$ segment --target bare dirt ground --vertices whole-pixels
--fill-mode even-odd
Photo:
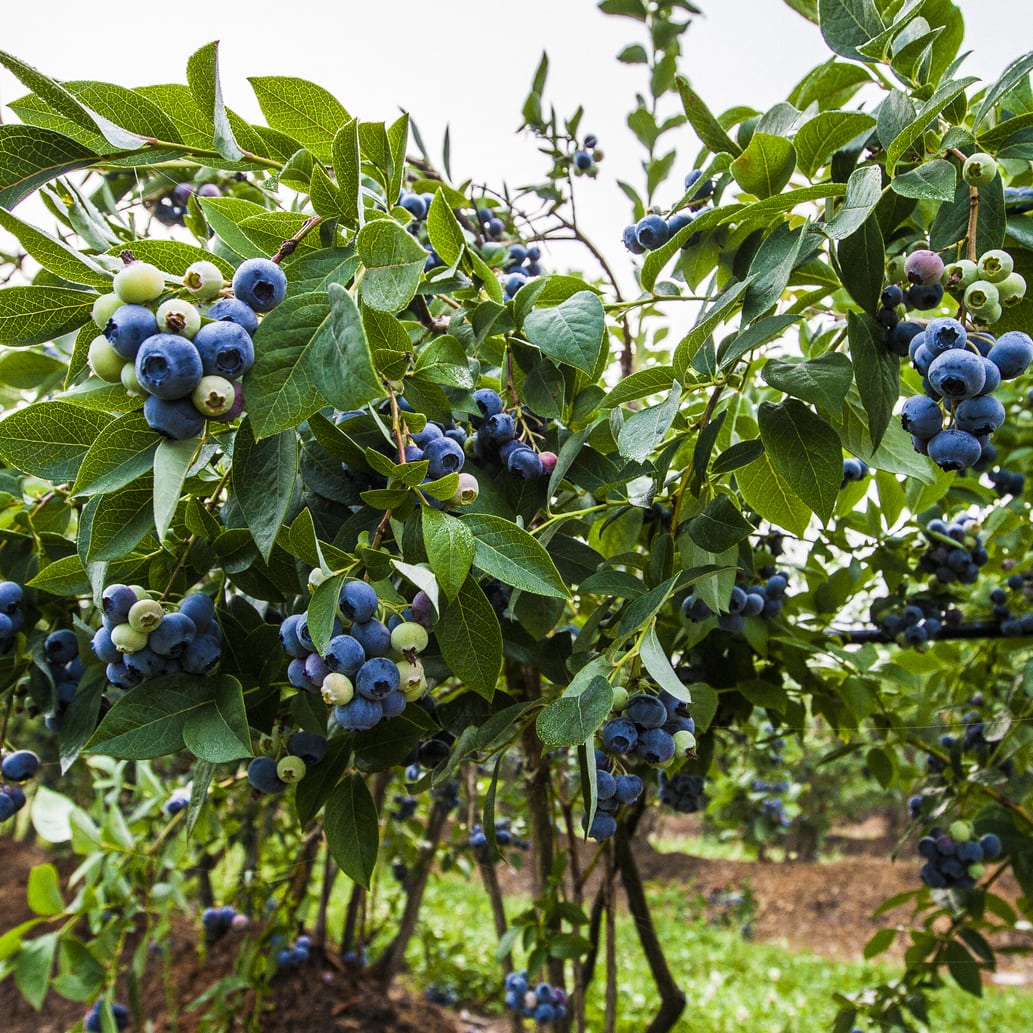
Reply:
[[[896,863],[889,858],[893,846],[884,827],[877,821],[837,832],[835,841],[844,856],[839,861],[767,863],[706,859],[679,852],[660,852],[643,836],[636,842],[636,857],[644,881],[674,882],[691,895],[749,891],[757,901],[751,929],[754,939],[842,959],[859,959],[870,936],[880,927],[908,921],[907,905],[878,919],[871,916],[880,903],[893,895],[917,888],[917,864],[907,849]],[[267,1033],[500,1033],[509,1029],[508,1023],[444,1009],[398,989],[386,998],[363,981],[362,973],[330,956],[321,966],[309,964],[275,979],[260,1028]],[[215,945],[202,966],[196,946],[196,924],[184,921],[169,947],[175,997],[184,1004],[221,979],[232,974],[238,941],[230,936]],[[5,1033],[63,1033],[83,1016],[85,1008],[51,993],[38,1014],[24,1001],[11,978],[0,982],[0,1026]],[[29,868],[47,859],[43,852],[29,845],[0,840],[0,934],[30,917],[24,889]],[[166,987],[157,974],[141,988],[142,1011],[154,1019],[156,1033],[170,1033],[173,1027],[167,1019]],[[1009,985],[1033,986],[1033,955],[1011,954],[1002,958],[996,980]],[[673,842],[696,831],[694,818],[671,815],[662,817],[651,838],[653,842]],[[526,889],[527,874],[499,868],[502,889]],[[177,1033],[198,1033],[196,1013],[179,1013]],[[1007,899],[1018,897],[1018,887],[1004,879],[998,889]],[[222,1033],[244,1028],[230,1017]],[[1009,944],[1033,949],[1033,936],[1027,931],[1024,944]],[[899,957],[904,947],[900,937],[892,952]]]

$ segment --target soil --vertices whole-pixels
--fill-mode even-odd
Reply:
[[[684,888],[688,898],[748,890],[756,903],[750,926],[753,939],[841,959],[859,959],[870,936],[882,926],[908,921],[907,905],[876,919],[874,910],[888,897],[916,889],[916,865],[889,858],[894,845],[879,821],[837,832],[836,841],[843,858],[835,861],[762,863],[711,859],[655,850],[651,842],[670,841],[697,831],[693,816],[664,815],[649,837],[638,837],[635,855],[644,880],[673,883]],[[320,965],[308,964],[273,980],[261,1027],[265,1033],[405,1033],[505,1033],[510,1024],[435,1005],[399,987],[386,996],[373,990],[360,971],[330,956]],[[223,977],[232,975],[238,942],[232,934],[214,945],[202,967],[196,945],[196,925],[185,920],[168,945],[178,1001],[187,1003]],[[85,1007],[50,993],[39,1014],[25,1002],[11,978],[0,982],[0,1011],[4,1033],[63,1033],[84,1015]],[[0,934],[32,916],[24,900],[28,869],[48,859],[41,849],[25,844],[0,839]],[[166,989],[158,974],[141,988],[142,1010],[153,1019],[155,1033],[172,1033],[166,1010]],[[1010,954],[1000,957],[995,981],[1012,986],[1033,986],[1033,955]],[[503,890],[525,889],[526,873],[499,868]],[[198,1033],[196,1015],[180,1013],[176,1033]],[[998,887],[1004,897],[1014,900],[1019,894],[1015,885],[1004,879]],[[240,1014],[256,1005],[247,997],[228,1013]],[[900,936],[889,954],[899,957],[905,947]],[[1027,932],[1024,943],[1008,944],[1033,950],[1033,939]],[[225,1033],[243,1028],[231,1018],[226,1020]]]

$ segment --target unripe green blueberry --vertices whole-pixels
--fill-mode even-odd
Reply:
[[[468,505],[474,502],[479,494],[479,485],[476,479],[472,474],[465,472],[460,472],[456,493],[448,500],[453,505]]]
[[[322,569],[317,567],[312,570],[309,575],[307,581],[309,592],[313,593],[323,582],[327,580],[330,575],[326,574]]]
[[[676,756],[683,756],[690,751],[695,749],[697,741],[695,735],[686,729],[682,729],[674,733],[673,737],[675,742]]]
[[[94,374],[103,380],[110,383],[121,383],[122,369],[126,363],[124,359],[116,353],[104,335],[101,334],[94,338],[89,347],[88,354],[88,363]]]
[[[972,879],[977,880],[984,876],[986,870],[985,865],[979,862],[974,862],[967,866],[966,872]]]
[[[1023,301],[1026,293],[1026,280],[1021,274],[1014,272],[1003,280],[996,284],[1001,305],[1005,308],[1015,307]]]
[[[427,630],[420,624],[413,622],[403,622],[395,627],[391,633],[391,645],[393,649],[402,654],[413,653],[422,653],[429,643],[429,636]]]
[[[236,397],[236,390],[234,384],[225,378],[215,375],[207,375],[201,379],[192,393],[191,400],[195,408],[205,416],[216,417],[228,412],[234,405]]]
[[[95,300],[91,312],[92,320],[99,329],[104,329],[114,312],[124,304],[119,295],[114,292],[101,295]]]
[[[156,629],[164,617],[164,609],[160,603],[155,600],[145,598],[137,601],[129,610],[128,619],[129,626],[146,634]]]
[[[407,702],[414,702],[422,697],[427,689],[427,681],[422,663],[418,659],[411,663],[407,659],[396,663],[399,673],[400,685]]]
[[[1003,316],[1003,308],[999,302],[995,302],[976,312],[971,313],[975,321],[982,325],[990,325],[996,323]]]
[[[626,707],[629,701],[630,695],[626,687],[622,686],[615,686],[612,691],[612,710],[616,712],[622,712]]]
[[[307,767],[304,761],[299,757],[287,755],[278,760],[276,770],[277,776],[282,782],[291,783],[301,780],[307,772]]]
[[[994,283],[1000,282],[1007,278],[1014,270],[1014,262],[1012,257],[1008,252],[1001,249],[993,249],[980,256],[978,263],[979,274],[984,279]]]
[[[350,702],[354,696],[354,687],[350,678],[339,672],[330,672],[324,678],[320,691],[324,702],[330,705],[344,705]]]
[[[977,315],[989,306],[999,303],[999,293],[997,287],[992,283],[983,279],[973,281],[966,290],[964,296],[965,305],[972,313]]]
[[[123,387],[129,395],[138,396],[148,394],[139,382],[136,375],[134,362],[125,362],[120,371],[120,377]]]
[[[173,298],[166,301],[159,306],[156,313],[159,332],[175,334],[192,339],[201,326],[201,316],[199,310],[192,304],[186,300]]]
[[[161,271],[149,263],[135,260],[115,275],[113,283],[114,291],[122,301],[128,304],[144,304],[158,298],[165,288],[165,277]]]
[[[901,255],[897,255],[888,260],[886,266],[886,280],[890,283],[898,283],[906,279],[905,264],[905,257]]]
[[[148,633],[134,628],[129,623],[118,625],[110,631],[112,643],[119,652],[126,653],[131,653],[139,651],[147,645]]]
[[[971,185],[979,187],[988,186],[996,178],[998,170],[994,158],[984,152],[976,152],[969,156],[964,163],[962,170],[962,175],[965,181]]]
[[[214,263],[206,260],[202,260],[192,264],[186,271],[183,278],[183,286],[199,301],[207,301],[215,298],[223,288],[225,283],[222,273]]]
[[[968,822],[959,819],[953,822],[949,827],[948,832],[952,839],[959,843],[966,842],[972,838],[972,829]]]
[[[975,262],[967,259],[962,259],[945,266],[942,282],[946,290],[954,292],[964,292],[978,277],[978,268]]]

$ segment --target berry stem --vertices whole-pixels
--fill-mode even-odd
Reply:
[[[271,257],[270,261],[277,264],[294,253],[299,243],[308,233],[323,221],[323,217],[316,215],[307,219],[293,236],[283,241],[275,254]]]

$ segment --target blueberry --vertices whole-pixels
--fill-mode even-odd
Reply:
[[[137,675],[141,678],[153,677],[163,673],[166,658],[147,646],[134,652],[125,654],[123,661],[128,671]]]
[[[390,632],[381,621],[374,619],[362,622],[358,621],[353,622],[351,629],[351,634],[361,645],[367,657],[384,657],[390,652]]]
[[[482,388],[474,391],[472,396],[477,405],[481,418],[486,419],[502,412],[504,407],[503,400],[497,392],[489,388]]]
[[[998,399],[990,395],[985,395],[980,397],[969,398],[959,403],[954,411],[955,425],[958,429],[976,435],[993,434],[1005,421],[1005,408]]]
[[[184,596],[179,607],[179,612],[186,615],[193,621],[196,631],[200,634],[205,633],[215,616],[215,607],[211,597],[204,593],[196,592]]]
[[[425,218],[427,211],[427,205],[421,195],[403,191],[400,196],[398,201],[398,205],[410,213],[417,222]]]
[[[378,603],[378,598],[375,590],[366,582],[358,580],[347,581],[341,590],[339,602],[341,612],[346,619],[357,622],[367,622],[375,615]]]
[[[188,674],[201,675],[206,674],[217,665],[221,657],[221,644],[219,640],[208,634],[199,634],[188,645],[180,657],[183,671]]]
[[[635,774],[624,774],[616,777],[616,799],[623,804],[630,804],[639,798],[644,788],[641,778]]]
[[[1024,373],[1033,359],[1033,339],[1023,331],[1008,331],[1000,336],[990,350],[987,357],[1000,369],[1002,379],[1010,380]]]
[[[116,623],[125,623],[128,619],[129,611],[138,600],[137,594],[131,587],[121,584],[113,584],[106,587],[102,594],[102,608],[104,615]]]
[[[953,318],[938,318],[930,321],[925,330],[925,342],[935,356],[952,349],[964,349],[967,339],[967,333],[963,325],[957,320]]]
[[[219,376],[231,381],[240,379],[254,364],[254,347],[251,335],[245,328],[233,321],[220,321],[205,324],[198,332],[193,341],[200,358],[204,375]]]
[[[922,439],[927,440],[941,431],[943,422],[943,411],[936,402],[924,395],[915,395],[906,399],[900,413],[902,429],[906,432]]]
[[[339,635],[332,638],[328,644],[326,654],[326,662],[331,671],[339,672],[350,677],[354,675],[366,660],[366,655],[361,643],[351,635]]]
[[[157,627],[148,635],[148,646],[156,653],[165,657],[177,657],[183,654],[196,635],[196,627],[188,615],[181,612],[173,612],[165,615]]]
[[[616,833],[617,825],[616,819],[612,815],[597,810],[587,834],[589,838],[599,842],[610,838]],[[545,1009],[550,1009],[551,1015],[554,1016],[554,1006],[547,1004],[539,1004],[535,1016],[538,1021],[545,1021],[537,1018],[539,1012]]]
[[[650,764],[657,765],[665,764],[673,758],[676,748],[673,736],[661,728],[649,728],[641,733],[635,750],[636,754]]]
[[[635,232],[637,243],[645,250],[654,250],[662,246],[668,240],[668,224],[661,216],[654,214],[644,216],[636,225]]]
[[[150,309],[142,305],[126,304],[117,309],[111,316],[104,327],[104,335],[113,349],[119,356],[128,361],[133,361],[143,341],[159,332],[156,317]]]
[[[894,308],[904,303],[904,291],[898,284],[890,284],[884,288],[880,296],[880,302],[883,307]]]
[[[516,427],[514,419],[510,414],[502,412],[493,415],[485,419],[479,431],[479,435],[483,434],[486,440],[496,445],[501,445],[514,439],[516,435]]]
[[[258,327],[258,318],[255,310],[237,298],[222,298],[217,301],[209,308],[205,314],[208,319],[224,322],[232,322],[242,327],[249,335],[253,335]]]
[[[945,397],[955,400],[970,398],[980,393],[985,381],[985,374],[982,358],[974,353],[957,349],[951,349],[936,356],[930,364],[927,376],[933,388]]]
[[[111,641],[111,635],[107,628],[101,627],[94,634],[91,640],[91,648],[98,660],[105,664],[120,663],[122,655]]]
[[[583,172],[591,168],[593,162],[592,155],[588,152],[584,150],[577,150],[574,155],[573,162],[576,169]]]
[[[638,242],[637,235],[637,228],[635,224],[630,224],[623,229],[622,238],[623,244],[627,250],[633,254],[638,255],[645,253],[646,249]]]
[[[609,720],[602,726],[602,742],[604,750],[617,753],[628,753],[636,747],[639,737],[637,728],[631,720],[623,717]]]
[[[242,262],[235,272],[232,281],[232,287],[235,297],[246,304],[256,312],[263,313],[270,311],[282,302],[286,294],[287,284],[286,276],[278,264],[264,258],[251,258]]]
[[[502,220],[496,217],[492,217],[485,223],[485,232],[489,239],[496,241],[501,239],[505,230],[505,226]]]
[[[597,781],[597,799],[601,801],[608,800],[614,797],[616,793],[616,779],[610,772],[604,771],[597,771],[596,775]]]
[[[343,729],[350,731],[360,731],[372,728],[379,723],[383,715],[383,708],[379,701],[368,699],[357,694],[352,701],[342,706],[335,706],[333,712],[334,719]]]
[[[938,282],[930,285],[922,285],[914,284],[907,289],[906,296],[906,303],[908,308],[925,311],[937,308],[943,299],[944,291],[943,284]]]
[[[428,422],[422,430],[411,435],[414,443],[419,448],[424,449],[433,441],[443,437],[443,429],[434,422]]]
[[[526,446],[513,451],[506,460],[507,469],[511,476],[519,480],[534,480],[542,477],[542,464],[538,454]]]
[[[971,434],[963,430],[950,429],[941,431],[928,441],[927,448],[929,457],[946,471],[957,471],[973,465],[980,457],[981,447],[979,441]]]
[[[78,641],[73,631],[66,629],[60,629],[47,636],[44,643],[44,652],[46,659],[52,663],[65,664],[69,662],[78,655]]]
[[[944,264],[939,255],[929,249],[918,249],[907,256],[904,265],[905,274],[909,282],[914,285],[929,286],[939,283],[944,270]]]
[[[0,774],[6,779],[16,782],[23,782],[33,777],[40,768],[40,759],[34,752],[27,750],[19,750],[5,756],[0,763]]]
[[[159,333],[147,338],[139,347],[135,361],[135,368],[137,379],[141,386],[152,395],[169,401],[183,398],[192,393],[202,377],[202,362],[198,350],[190,340],[179,335]]]
[[[183,440],[200,435],[204,431],[205,419],[195,408],[189,398],[179,398],[172,401],[150,394],[145,400],[143,411],[146,421],[151,429],[165,437],[175,440]]]
[[[287,788],[287,784],[280,779],[277,774],[277,763],[270,757],[256,757],[249,762],[247,773],[248,780],[252,787],[263,794],[273,794],[281,792]]]
[[[635,724],[639,730],[657,728],[661,727],[668,719],[667,709],[659,698],[645,693],[639,693],[631,697],[624,711],[624,717]]]

